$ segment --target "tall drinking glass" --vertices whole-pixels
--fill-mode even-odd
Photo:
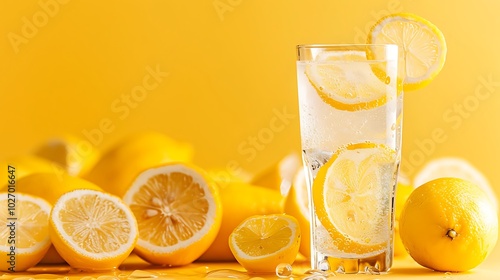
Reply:
[[[394,198],[400,159],[402,116],[402,92],[398,75],[398,47],[394,45],[298,45],[297,71],[301,138],[304,165],[307,181],[311,221],[311,261],[313,269],[346,273],[381,273],[389,271],[393,257],[394,213]]]

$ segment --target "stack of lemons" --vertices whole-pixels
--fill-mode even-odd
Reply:
[[[283,215],[284,197],[280,194],[279,185],[258,186],[238,174],[222,178],[213,170],[204,170],[191,163],[193,151],[190,145],[178,142],[158,133],[142,133],[125,138],[103,153],[93,149],[78,149],[86,140],[67,135],[43,144],[34,155],[11,158],[2,165],[14,167],[12,185],[1,187],[0,202],[2,209],[7,209],[12,198],[16,198],[15,213],[17,230],[15,237],[16,255],[12,264],[2,260],[0,267],[2,271],[20,271],[28,269],[38,263],[57,263],[66,262],[73,267],[84,270],[108,270],[118,267],[132,251],[150,263],[171,266],[186,265],[196,260],[209,261],[232,261],[238,258],[251,271],[264,271],[273,269],[284,259],[291,263],[295,260],[300,242],[300,230],[294,217]],[[264,242],[263,249],[255,253],[251,242]],[[10,246],[0,246],[0,254],[9,258]],[[268,215],[269,223],[260,223],[262,215]],[[6,211],[0,211],[0,216],[5,220],[9,218]],[[254,231],[257,226],[259,231],[257,235]]]

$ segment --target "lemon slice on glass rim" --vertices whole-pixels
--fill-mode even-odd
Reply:
[[[398,77],[403,80],[403,87],[404,91],[419,89],[427,85],[436,77],[443,67],[445,62],[447,50],[446,42],[443,33],[433,24],[427,20],[414,14],[406,13],[399,13],[386,16],[382,18],[372,27],[367,39],[367,44],[396,44],[399,48],[399,56]],[[375,58],[380,55],[375,51],[369,54]]]
[[[360,50],[330,50],[319,53],[316,57],[314,61],[306,66],[305,74],[324,102],[337,109],[347,111],[351,111],[366,110],[384,105],[387,101],[387,84],[378,77],[371,64],[367,61],[367,52]],[[336,63],[329,63],[336,60]]]

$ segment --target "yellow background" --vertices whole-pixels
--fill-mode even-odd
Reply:
[[[498,196],[500,189],[499,157],[500,153],[500,96],[500,40],[498,35],[500,2],[483,0],[473,1],[432,1],[379,0],[375,1],[219,0],[180,1],[148,0],[140,1],[25,0],[21,1],[0,1],[0,117],[1,121],[0,158],[29,152],[41,142],[52,136],[67,132],[86,137],[85,132],[92,134],[98,148],[103,149],[130,132],[146,130],[159,130],[178,140],[192,143],[195,149],[195,162],[204,167],[240,167],[253,173],[264,170],[289,152],[300,150],[295,69],[295,45],[303,43],[362,43],[369,27],[381,16],[395,12],[411,12],[422,16],[437,25],[444,32],[448,46],[447,63],[438,78],[424,89],[404,94],[403,169],[412,177],[428,160],[442,156],[458,156],[468,160],[488,177]],[[105,121],[109,127],[98,138],[96,132]],[[151,80],[150,71],[161,71],[158,80]],[[150,89],[136,96],[146,80]],[[445,136],[431,140],[436,130]]]
[[[467,159],[486,175],[496,190],[500,194],[500,175],[497,158],[500,153],[499,111],[500,69],[499,37],[495,32],[500,29],[500,19],[495,12],[500,8],[500,3],[492,1],[463,2],[450,5],[443,2],[391,0],[377,1],[281,1],[211,0],[201,1],[130,1],[26,0],[0,2],[0,35],[0,81],[2,132],[0,151],[2,157],[29,152],[42,141],[64,132],[73,133],[93,141],[98,148],[104,148],[130,132],[146,130],[157,130],[194,145],[196,153],[195,162],[206,167],[240,167],[253,173],[263,170],[291,151],[299,151],[299,135],[295,69],[295,45],[301,43],[362,43],[370,26],[384,14],[403,11],[415,13],[435,23],[444,32],[448,45],[447,63],[438,78],[426,88],[404,94],[403,168],[411,177],[430,159],[442,156],[458,156]],[[148,80],[152,70],[161,72],[157,80]],[[145,91],[140,91],[145,80],[150,87]],[[103,120],[111,127],[104,130],[100,127]],[[443,136],[432,139],[440,131]]]

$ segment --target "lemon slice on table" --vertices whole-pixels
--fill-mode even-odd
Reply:
[[[139,239],[134,252],[150,263],[174,266],[186,265],[194,261],[206,251],[215,239],[220,228],[222,217],[221,199],[217,186],[204,171],[186,163],[168,163],[161,166],[148,169],[140,174],[134,181],[124,197],[125,204],[129,205],[137,219],[139,228]]]
[[[230,248],[236,259],[248,272],[254,272],[265,273],[274,272],[277,266],[282,263],[293,264],[299,249],[301,232],[297,220],[292,216],[280,214],[274,215],[259,215],[250,217],[244,221],[234,229],[229,238],[229,242]]]
[[[399,13],[386,16],[382,18],[372,27],[367,39],[367,44],[397,44],[399,48],[399,71],[398,76],[404,79],[402,88],[406,91],[424,87],[436,77],[443,67],[445,62],[447,50],[446,42],[443,34],[436,26],[427,20],[416,15],[405,13]],[[370,54],[378,57],[377,51]]]
[[[37,264],[43,257],[48,250],[51,244],[48,227],[51,205],[43,199],[26,194],[1,192],[0,195],[0,219],[4,223],[0,229],[0,234],[3,238],[0,242],[0,270],[8,272],[10,267],[13,267],[14,271],[23,271]],[[15,252],[13,257],[10,256],[11,252],[11,246],[15,247]],[[12,212],[13,216],[10,215],[9,208],[13,208]],[[13,217],[18,218],[15,220],[8,220]],[[14,226],[10,227],[11,223]]]
[[[66,262],[75,268],[86,270],[109,270],[117,268],[129,255],[135,246],[138,236],[137,223],[131,211],[120,198],[101,191],[80,189],[68,192],[61,196],[54,206],[51,213],[49,227],[52,242],[57,251]]]
[[[346,253],[363,254],[374,253],[384,248],[390,240],[390,234],[387,226],[390,222],[391,210],[390,202],[393,191],[394,179],[396,168],[396,152],[381,144],[367,143],[349,144],[337,150],[326,164],[321,167],[313,183],[313,202],[317,217],[333,239],[334,246]],[[388,201],[384,205],[383,201]]]
[[[322,100],[331,106],[339,110],[352,111],[364,110],[373,108],[386,104],[386,86],[374,73],[369,63],[367,63],[366,52],[349,50],[343,51],[325,51],[317,55],[314,62],[310,63],[306,67],[305,73],[311,83],[318,93]],[[329,63],[331,61],[339,61],[334,64]],[[352,61],[358,61],[361,63],[352,63]]]

